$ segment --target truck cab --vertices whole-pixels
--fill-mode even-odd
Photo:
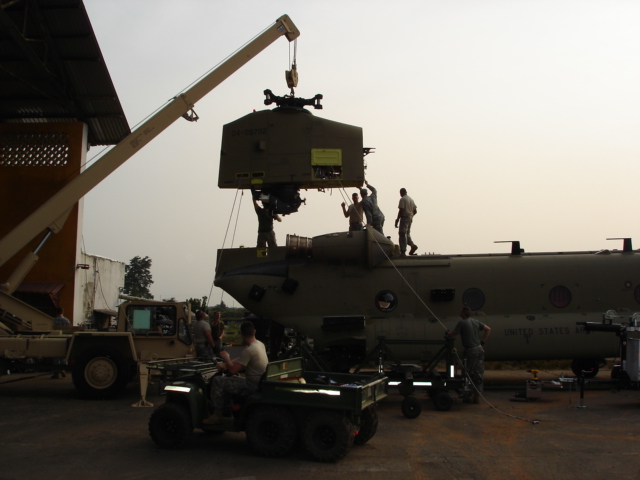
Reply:
[[[67,361],[72,367],[72,374],[74,385],[85,397],[102,397],[114,395],[125,387],[128,382],[135,377],[148,361],[162,359],[195,356],[191,330],[191,312],[188,304],[179,302],[162,302],[141,299],[127,301],[119,306],[116,332],[76,332],[72,335],[67,354]]]

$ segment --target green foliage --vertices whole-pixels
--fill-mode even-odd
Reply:
[[[224,344],[241,345],[242,343],[242,336],[240,332],[240,326],[242,322],[238,320],[232,320],[226,319],[222,317],[225,324],[225,333],[223,339]]]
[[[129,265],[125,265],[125,281],[123,293],[127,295],[150,299],[154,298],[149,289],[153,282],[150,268],[153,260],[146,256],[143,258],[136,256],[130,260]]]
[[[204,295],[201,299],[191,298],[187,299],[186,302],[190,304],[191,308],[191,310],[195,312],[199,310],[203,310],[205,307],[207,303],[208,297]]]
[[[221,311],[221,317],[226,324],[228,320],[240,320],[244,317],[247,312],[245,308],[236,308],[228,307],[222,302],[215,306],[211,306],[207,308],[207,312],[209,316],[212,316],[213,312],[217,310]]]
[[[211,319],[214,311],[219,310],[221,313],[221,319],[225,325],[225,333],[223,339],[224,344],[241,345],[242,343],[242,337],[240,331],[240,326],[244,317],[248,312],[243,308],[232,308],[221,302],[220,304],[208,307],[207,313]]]

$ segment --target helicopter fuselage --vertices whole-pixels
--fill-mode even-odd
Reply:
[[[299,249],[300,237],[288,238],[287,246],[267,249],[244,248],[220,250],[215,284],[227,292],[250,311],[312,338],[316,350],[337,349],[369,352],[377,343],[380,336],[393,340],[442,340],[447,329],[452,330],[459,319],[458,313],[463,305],[471,307],[476,318],[492,328],[491,336],[485,347],[487,360],[518,360],[604,358],[616,356],[620,344],[615,337],[588,334],[577,322],[600,321],[604,312],[613,308],[620,312],[636,310],[640,301],[640,256],[633,252],[607,251],[458,255],[425,255],[400,257],[394,243],[372,230],[351,233],[343,232],[315,237]],[[409,361],[426,361],[435,353],[436,347],[416,344],[391,347],[397,357]]]

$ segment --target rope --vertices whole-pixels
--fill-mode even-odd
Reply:
[[[539,420],[534,420],[528,419],[515,415],[507,413],[501,410],[494,405],[486,399],[482,393],[474,383],[465,369],[463,369],[463,372],[470,385],[472,386],[476,394],[492,409],[496,412],[500,414],[504,415],[513,419],[524,421],[535,425],[540,423]],[[458,354],[456,349],[454,349],[453,352],[461,365],[464,365],[461,360]]]
[[[232,237],[231,246],[233,247],[234,242],[235,240],[235,236],[237,229],[237,225],[238,223],[241,206],[242,200],[244,196],[244,190],[242,190],[240,201],[238,208],[238,212],[236,218],[236,222],[234,226],[233,236]]]

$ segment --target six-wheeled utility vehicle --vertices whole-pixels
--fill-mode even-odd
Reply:
[[[259,391],[244,398],[233,398],[232,417],[215,426],[201,423],[211,414],[210,395],[211,379],[219,373],[214,362],[181,362],[161,361],[150,364],[149,368],[162,372],[165,379],[161,394],[166,395],[166,403],[155,410],[150,418],[149,429],[152,439],[161,447],[174,449],[184,446],[189,440],[195,428],[213,432],[236,432],[245,431],[249,444],[259,454],[270,457],[282,456],[291,451],[298,440],[311,457],[318,461],[333,462],[343,458],[354,444],[364,444],[375,435],[378,424],[376,403],[387,395],[387,378],[381,374],[369,375],[305,371],[302,357],[271,362],[260,383]]]

